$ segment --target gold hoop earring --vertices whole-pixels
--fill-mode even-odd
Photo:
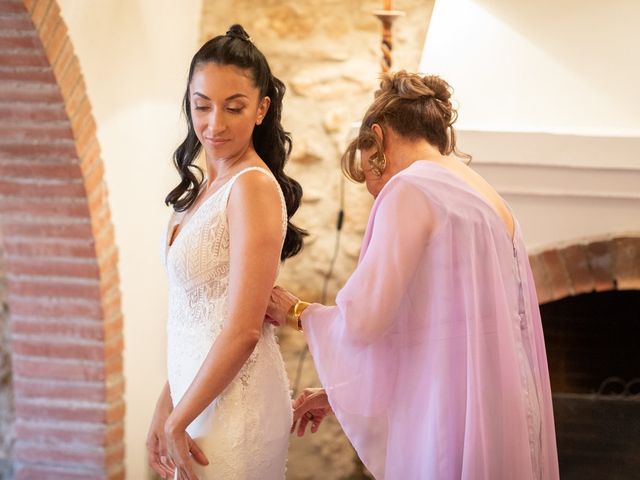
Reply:
[[[381,177],[387,166],[387,159],[384,151],[379,151],[369,157],[369,163],[371,167],[371,171],[378,177]]]

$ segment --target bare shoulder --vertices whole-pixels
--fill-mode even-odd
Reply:
[[[250,170],[239,175],[233,185],[231,191],[231,197],[237,199],[250,198],[256,200],[262,198],[266,199],[270,197],[279,201],[278,185],[274,178],[268,173],[263,170]]]
[[[268,223],[272,220],[280,223],[281,201],[277,183],[274,178],[262,171],[254,170],[250,170],[240,175],[236,180],[231,189],[229,200],[228,208],[232,216],[239,216]]]

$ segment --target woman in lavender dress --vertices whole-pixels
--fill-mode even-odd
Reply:
[[[306,391],[296,402],[299,435],[310,421],[313,431],[331,408],[364,463],[377,479],[499,480],[558,479],[558,468],[549,379],[536,292],[521,231],[508,205],[485,180],[451,154],[458,154],[453,126],[457,114],[450,102],[451,88],[441,78],[400,72],[384,78],[375,99],[365,115],[360,131],[342,159],[346,175],[365,184],[375,198],[356,270],[336,297],[336,306],[309,305],[282,289],[274,289],[267,319],[274,323],[290,322],[304,330],[324,390]]]

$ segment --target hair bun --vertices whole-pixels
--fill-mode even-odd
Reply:
[[[381,79],[380,90],[376,93],[380,94],[387,93],[398,97],[405,100],[418,100],[427,98],[438,98],[437,92],[418,74],[406,72],[405,69],[397,72],[385,74]]]
[[[447,104],[449,103],[452,93],[452,89],[450,85],[444,80],[438,76],[434,75],[423,76],[422,83],[428,88],[433,91],[433,96],[438,100]]]
[[[229,28],[225,35],[231,38],[237,38],[246,41],[251,41],[249,34],[245,30],[240,24],[232,24]]]

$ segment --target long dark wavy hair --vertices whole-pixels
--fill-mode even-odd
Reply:
[[[250,71],[254,86],[259,89],[261,99],[268,95],[271,101],[269,109],[261,124],[254,127],[252,137],[254,149],[271,171],[279,184],[285,199],[288,220],[292,217],[299,207],[302,195],[302,189],[299,183],[285,174],[283,169],[292,147],[291,135],[284,130],[281,124],[282,102],[286,87],[280,80],[273,75],[264,54],[252,43],[249,36],[242,26],[236,24],[231,26],[227,32],[208,41],[197,51],[190,64],[187,86],[183,101],[183,109],[187,120],[188,132],[186,138],[173,153],[173,162],[181,178],[180,183],[166,196],[165,203],[172,205],[175,211],[185,211],[194,203],[199,194],[204,174],[201,168],[193,163],[200,153],[202,146],[196,135],[192,122],[189,86],[196,67],[205,63],[215,63],[221,65],[231,65]],[[306,232],[288,221],[286,234],[281,254],[281,260],[294,256],[301,250]]]

